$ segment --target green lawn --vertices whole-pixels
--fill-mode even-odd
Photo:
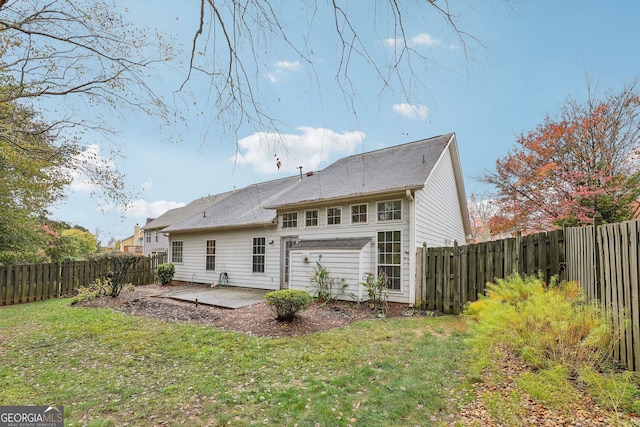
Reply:
[[[210,327],[172,323],[130,316],[107,309],[70,307],[68,298],[0,308],[0,405],[38,405],[55,404],[64,406],[66,426],[189,425],[386,426],[445,425],[464,391],[457,371],[463,364],[463,335],[455,331],[462,321],[455,317],[380,319],[357,322],[338,330],[296,338],[254,338]]]

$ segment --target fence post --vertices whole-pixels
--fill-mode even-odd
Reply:
[[[600,274],[601,270],[598,240],[597,236],[599,227],[602,223],[602,215],[598,212],[594,215],[593,224],[593,237],[594,257],[593,261],[595,278],[595,285],[596,297],[598,301],[602,302],[602,298],[601,281]]]
[[[459,272],[460,258],[460,252],[457,240],[454,241],[452,269],[453,277],[452,283],[453,289],[453,314],[460,314],[461,308],[460,276]]]
[[[521,262],[522,248],[522,231],[517,231],[515,238],[515,270],[518,274],[523,275],[524,271],[524,266]]]

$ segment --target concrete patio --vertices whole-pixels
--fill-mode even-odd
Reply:
[[[202,289],[172,290],[154,295],[154,297],[171,298],[177,300],[209,305],[218,307],[236,309],[258,303],[264,301],[264,295],[270,291],[266,290],[237,287],[224,286],[215,288],[203,287]]]

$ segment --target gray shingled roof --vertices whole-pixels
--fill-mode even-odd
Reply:
[[[146,225],[145,229],[165,227],[162,231],[193,231],[203,229],[257,225],[273,223],[277,220],[276,209],[288,206],[325,200],[341,199],[364,194],[377,194],[387,192],[421,188],[454,135],[450,133],[445,135],[343,158],[335,162],[324,169],[311,175],[305,175],[302,180],[297,176],[255,184],[238,190],[207,198],[199,199],[184,207],[172,210]]]
[[[450,133],[445,135],[343,158],[295,184],[284,194],[268,201],[267,208],[281,208],[286,206],[323,200],[340,199],[365,194],[374,194],[409,189],[421,188],[454,135]]]
[[[175,223],[168,227],[163,231],[186,231],[211,228],[232,227],[265,224],[276,220],[276,210],[263,207],[270,198],[275,197],[287,192],[291,185],[299,181],[299,177],[292,177],[254,184],[244,188],[227,193],[225,197],[213,203],[203,206],[194,214]]]
[[[186,206],[169,210],[157,218],[147,223],[142,229],[145,230],[163,229],[173,224],[175,224],[198,213],[203,211],[206,207],[212,205],[229,196],[233,192],[228,192],[215,195],[209,196],[194,200]]]
[[[361,249],[366,245],[371,242],[371,238],[336,238],[334,239],[302,240],[295,244],[290,250],[345,250]]]

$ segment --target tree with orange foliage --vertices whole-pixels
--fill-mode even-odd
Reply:
[[[544,123],[532,131],[519,137],[515,148],[506,156],[496,161],[496,170],[483,176],[481,181],[493,185],[497,190],[496,199],[500,207],[500,214],[491,219],[490,224],[493,233],[520,231],[528,233],[552,229],[567,225],[580,225],[590,223],[597,211],[601,214],[604,222],[617,222],[632,219],[634,202],[640,197],[640,95],[636,80],[617,93],[608,92],[600,98],[596,90],[588,83],[588,99],[583,105],[570,98],[562,108],[558,118],[547,117]]]

